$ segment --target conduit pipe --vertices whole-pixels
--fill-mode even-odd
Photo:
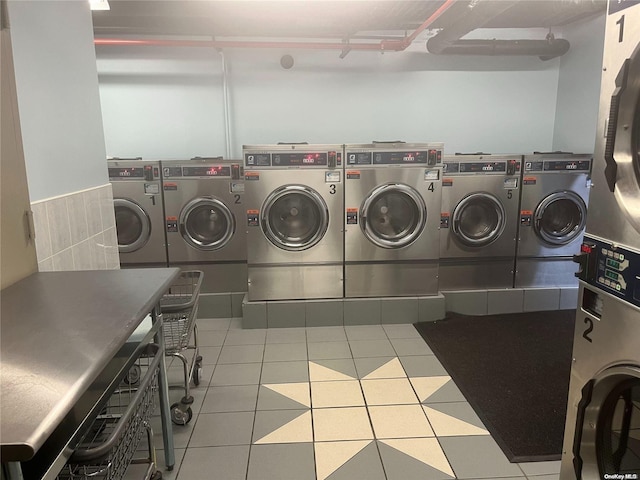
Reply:
[[[94,40],[94,45],[105,46],[149,46],[172,47],[207,47],[220,49],[231,48],[252,48],[330,50],[341,50],[378,51],[382,52],[389,51],[404,51],[420,33],[426,29],[454,4],[457,0],[445,0],[441,6],[410,35],[400,40],[396,39],[384,39],[377,43],[326,42],[274,41],[233,41],[211,40],[177,40],[137,39],[98,38]]]
[[[221,57],[222,83],[223,91],[223,108],[225,132],[226,158],[228,159],[232,158],[231,145],[231,125],[229,100],[228,77],[228,71],[226,59],[223,51],[219,50]]]

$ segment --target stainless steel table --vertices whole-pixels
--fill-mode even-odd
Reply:
[[[73,443],[85,425],[95,416],[116,384],[128,370],[129,360],[144,344],[154,340],[163,348],[159,301],[179,273],[177,268],[55,272],[36,273],[0,291],[0,456],[7,474],[12,478],[53,478],[72,453]],[[169,411],[168,388],[163,355],[159,377],[161,411],[166,462],[170,469],[174,464],[173,439]],[[141,335],[132,335],[146,316],[151,313],[154,327]]]

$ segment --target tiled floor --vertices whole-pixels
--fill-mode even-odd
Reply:
[[[558,480],[560,462],[510,463],[439,362],[411,325],[389,325],[241,330],[240,319],[199,319],[198,323],[201,352],[204,358],[204,377],[200,386],[194,389],[193,419],[187,426],[174,426],[176,465],[173,471],[163,471],[164,479],[202,480],[382,480],[509,479]],[[180,385],[181,365],[175,360],[168,369],[171,384]],[[162,448],[159,418],[153,418],[158,444]],[[131,466],[127,478],[142,478],[139,470]],[[176,402],[182,396],[181,389],[172,389],[170,395]],[[158,458],[163,464],[164,452],[158,450]]]

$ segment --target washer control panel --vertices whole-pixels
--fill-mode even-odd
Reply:
[[[640,307],[640,253],[596,239],[585,236],[580,254],[574,256],[574,261],[580,264],[580,270],[575,274],[578,278],[617,297],[632,304]]]

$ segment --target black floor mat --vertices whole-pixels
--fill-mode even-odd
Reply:
[[[560,460],[562,447],[571,362],[575,310],[475,316],[452,314],[442,321],[416,323],[415,327],[446,369],[511,462]]]

